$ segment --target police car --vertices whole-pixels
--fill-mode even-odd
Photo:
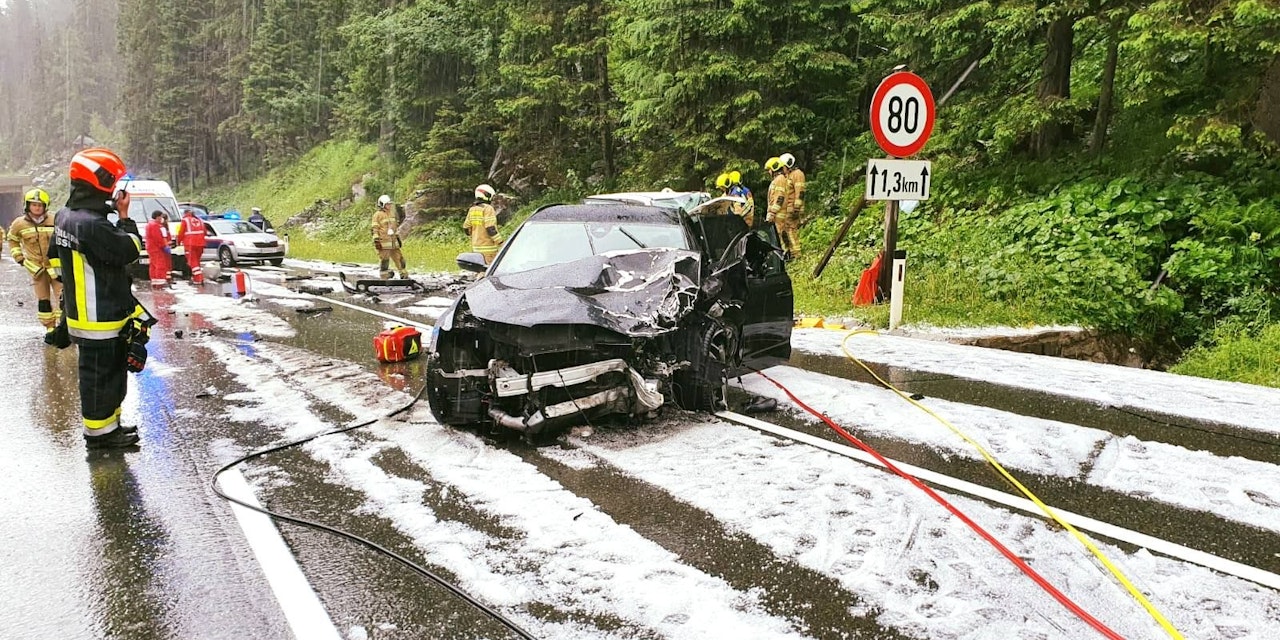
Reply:
[[[276,234],[264,231],[242,219],[240,213],[235,210],[219,214],[210,214],[205,217],[206,235],[206,245],[201,261],[218,261],[222,267],[233,267],[239,264],[249,262],[268,263],[275,266],[281,265],[287,252],[287,242],[283,242]]]

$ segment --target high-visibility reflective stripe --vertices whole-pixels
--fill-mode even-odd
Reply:
[[[96,431],[101,433],[89,433],[89,435],[103,435],[102,431],[109,432],[118,426],[118,422],[121,414],[121,409],[118,407],[110,418],[96,420],[87,418],[82,418],[86,432],[92,432]]]
[[[92,272],[92,268],[85,263],[83,255],[77,251],[71,251],[73,268],[72,269],[74,280],[77,285],[76,298],[78,317],[75,322],[80,323],[87,322],[96,317],[96,296],[89,296],[89,289],[96,284],[89,281],[88,274]],[[95,298],[93,311],[89,307],[90,298]]]

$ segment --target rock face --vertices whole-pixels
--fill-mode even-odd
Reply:
[[[1080,329],[1050,330],[1017,335],[995,335],[971,337],[950,337],[946,341],[1024,353],[1029,353],[1141,368],[1163,368],[1160,364],[1144,355],[1148,348],[1137,341],[1121,336],[1102,336],[1093,331]]]

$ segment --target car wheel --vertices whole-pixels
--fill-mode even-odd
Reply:
[[[283,263],[283,258],[276,258],[274,259],[270,259],[269,262],[272,266],[280,267]]]
[[[236,266],[236,261],[234,256],[229,248],[224,246],[219,249],[218,254],[219,262],[222,267],[228,268]]]
[[[712,325],[703,331],[700,338],[693,345],[690,356],[690,367],[673,377],[673,390],[677,405],[687,410],[720,410],[726,406],[728,386],[728,364],[733,345],[732,334],[722,326]]]

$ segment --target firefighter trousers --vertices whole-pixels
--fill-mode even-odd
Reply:
[[[385,280],[391,278],[393,274],[390,267],[394,264],[399,271],[402,277],[407,277],[407,270],[405,261],[401,249],[397,247],[388,249],[386,248],[378,250],[380,261],[380,277]]]
[[[783,248],[790,257],[799,257],[801,250],[798,233],[798,218],[792,216],[775,220],[775,225],[781,243]]]
[[[42,270],[38,274],[33,276],[33,286],[37,302],[37,313],[40,323],[48,330],[52,330],[57,324],[61,315],[60,301],[62,289],[61,283],[53,279],[47,271]]]
[[[121,409],[127,390],[127,379],[126,362],[128,354],[128,342],[122,337],[105,340],[76,339],[79,355],[79,385],[84,434],[91,437],[105,435],[119,428]]]

